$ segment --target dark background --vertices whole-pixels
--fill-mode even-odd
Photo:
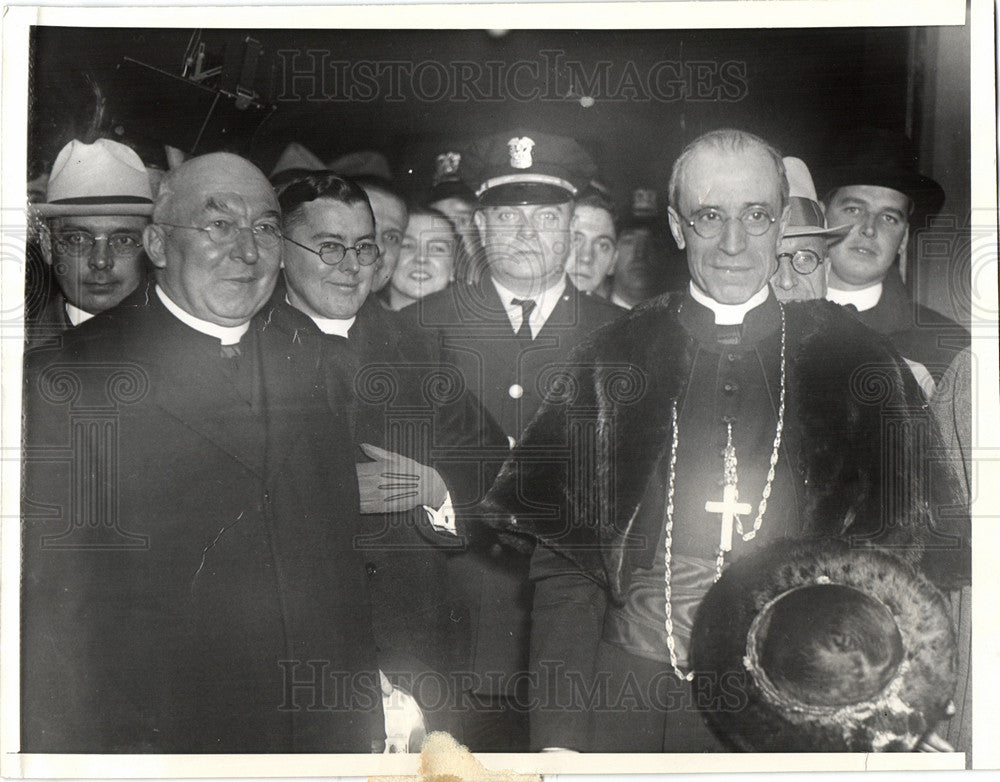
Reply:
[[[624,207],[632,187],[657,188],[662,203],[670,165],[685,143],[711,127],[733,126],[757,132],[786,153],[804,158],[818,178],[834,144],[862,125],[892,128],[910,134],[919,150],[921,169],[941,182],[948,196],[944,210],[956,227],[966,225],[969,207],[968,28],[906,28],[618,31],[515,30],[503,31],[119,29],[36,27],[32,32],[29,173],[47,171],[61,146],[71,138],[99,132],[133,145],[150,165],[165,166],[163,143],[196,153],[228,148],[245,154],[269,173],[286,143],[297,140],[325,161],[354,150],[377,149],[387,154],[399,186],[417,196],[428,186],[435,155],[482,134],[521,127],[573,136],[586,145],[598,162],[601,177]],[[954,294],[955,261],[950,257],[924,262],[921,301],[962,318],[969,305]],[[368,62],[426,68],[424,88],[406,79],[392,91],[385,77],[377,83],[354,72],[339,83],[330,62]],[[538,64],[540,77],[523,76],[520,84],[547,90],[546,81],[558,80],[558,93],[521,100],[488,74],[491,67],[505,73],[519,60]],[[620,83],[630,68],[643,78],[662,60],[678,64],[680,84],[661,84],[661,96],[645,95]],[[465,61],[483,69],[481,97],[441,88],[434,75]],[[224,74],[196,82],[179,78],[192,36],[206,46],[206,65],[223,65]],[[570,70],[551,67],[557,50],[586,77],[605,66],[608,85],[591,89],[594,106],[581,106],[584,84],[570,82]],[[246,37],[259,41],[262,53],[242,76]],[[106,102],[100,120],[94,123],[94,84],[98,84]],[[249,96],[248,107],[237,108],[237,85]],[[306,75],[291,82],[291,68]]]

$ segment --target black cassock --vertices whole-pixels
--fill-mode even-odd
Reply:
[[[722,500],[728,424],[737,456],[739,501],[751,506],[741,517],[746,532],[754,525],[766,481],[780,405],[781,310],[773,297],[748,313],[741,327],[716,326],[712,312],[684,294],[642,306],[574,358],[577,368],[563,395],[551,397],[530,426],[491,493],[489,503],[507,515],[507,524],[541,540],[531,565],[535,591],[532,632],[532,669],[539,677],[532,716],[532,747],[557,746],[589,751],[707,751],[721,748],[700,722],[698,681],[686,686],[674,676],[666,644],[664,536],[672,437],[671,399],[678,405],[671,590],[679,662],[685,667],[686,640],[696,606],[714,579],[722,516],[705,510],[706,501]],[[956,513],[952,484],[929,456],[938,440],[909,369],[887,343],[826,301],[785,305],[786,397],[782,438],[770,496],[759,533],[749,542],[736,533],[727,562],[781,537],[847,536],[860,545],[883,545],[926,567],[944,583],[963,579],[968,571],[968,519]]]

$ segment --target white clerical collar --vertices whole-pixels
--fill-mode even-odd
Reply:
[[[715,324],[720,325],[738,325],[742,323],[746,314],[766,301],[769,295],[770,287],[766,285],[745,302],[740,304],[724,304],[716,301],[704,293],[691,282],[689,286],[690,294],[695,301],[712,310],[715,316]]]
[[[521,306],[513,303],[513,299],[532,299],[537,303],[529,316],[529,326],[534,340],[557,305],[567,286],[567,279],[564,273],[554,285],[532,296],[520,296],[491,277],[493,283],[515,332],[520,329],[523,313]]]
[[[196,317],[184,310],[178,305],[157,285],[155,291],[167,310],[185,324],[201,333],[214,337],[220,340],[221,345],[236,345],[249,328],[249,322],[235,326],[225,326],[213,323]]]
[[[348,338],[348,332],[356,319],[356,315],[346,319],[322,318],[311,315],[307,313],[303,313],[309,317],[324,334],[340,336],[344,338]],[[289,305],[294,307],[286,295],[285,300]]]
[[[852,305],[860,312],[872,309],[877,305],[881,297],[883,289],[883,283],[879,282],[872,286],[858,290],[845,290],[828,287],[826,299],[843,306]]]
[[[66,301],[65,304],[65,310],[71,324],[75,327],[88,320],[94,317],[94,313],[87,312]]]

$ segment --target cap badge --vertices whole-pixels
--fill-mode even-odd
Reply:
[[[456,176],[461,162],[461,153],[450,151],[437,155],[435,160],[436,164],[434,179],[436,184],[446,178]]]
[[[535,143],[530,137],[523,137],[519,138],[515,137],[508,141],[508,147],[510,154],[510,164],[512,168],[519,169],[525,169],[529,168],[533,165],[532,156],[532,150]]]
[[[645,216],[655,214],[657,210],[656,201],[656,191],[651,189],[638,188],[633,191],[632,196],[632,213],[639,216]]]

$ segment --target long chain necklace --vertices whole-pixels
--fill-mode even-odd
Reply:
[[[749,512],[751,506],[737,503],[737,462],[732,437],[732,423],[727,421],[727,444],[725,452],[724,477],[725,490],[723,502],[717,503],[712,502],[706,503],[706,510],[723,513],[722,529],[716,563],[715,581],[719,580],[723,571],[725,552],[731,549],[731,525],[734,518],[737,532],[746,543],[754,538],[762,525],[772,487],[779,455],[784,422],[786,390],[786,329],[784,307],[779,303],[781,321],[780,344],[780,386],[778,415],[769,468],[758,509],[752,528],[745,532],[741,521],[735,510]],[[682,672],[679,667],[673,630],[671,576],[674,501],[678,439],[678,405],[675,397],[671,406],[672,444],[669,463],[666,510],[665,545],[665,624],[670,662],[676,676],[682,680],[691,681],[694,677],[694,671]]]

